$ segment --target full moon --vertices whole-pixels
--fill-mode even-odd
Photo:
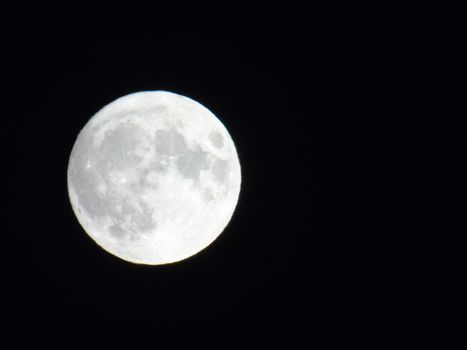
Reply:
[[[69,160],[67,175],[68,193],[73,210],[80,224],[91,238],[103,249],[120,258],[133,263],[153,265],[173,263],[190,257],[204,249],[220,235],[230,221],[238,201],[241,183],[241,173],[239,160],[233,140],[221,121],[205,107],[190,98],[164,91],[143,91],[121,97],[102,108],[87,123],[80,132],[74,144]]]

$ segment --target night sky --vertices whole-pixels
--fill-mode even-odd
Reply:
[[[7,207],[8,245],[2,250],[6,268],[4,288],[8,295],[8,316],[40,320],[44,318],[110,320],[114,319],[165,322],[208,320],[250,323],[290,323],[316,315],[324,324],[332,319],[342,301],[341,289],[348,289],[348,248],[355,243],[349,239],[348,218],[340,215],[340,208],[356,204],[341,191],[353,187],[350,179],[355,168],[349,163],[348,134],[356,127],[352,120],[358,112],[353,105],[359,82],[355,43],[343,33],[330,38],[329,28],[319,33],[302,31],[300,35],[280,31],[251,35],[209,35],[193,32],[183,32],[137,38],[90,38],[13,40],[7,75],[11,80],[13,95],[9,101],[15,114],[7,118],[7,139],[13,149],[6,192],[12,199]],[[66,180],[67,161],[78,132],[100,108],[119,97],[133,92],[161,89],[190,97],[206,106],[224,123],[236,145],[242,169],[242,184],[239,201],[231,222],[217,240],[201,253],[174,265],[147,266],[128,263],[104,251],[81,228],[69,203]]]

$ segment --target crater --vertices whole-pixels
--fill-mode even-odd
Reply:
[[[156,152],[163,155],[174,156],[184,152],[186,145],[184,137],[179,133],[172,129],[168,130],[157,130],[155,134],[155,138]]]
[[[213,145],[217,148],[222,148],[224,144],[223,137],[218,131],[211,131],[209,134],[209,139]]]

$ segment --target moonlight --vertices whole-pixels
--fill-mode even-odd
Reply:
[[[70,155],[67,174],[68,193],[74,213],[82,227],[97,244],[110,253],[129,262],[152,265],[171,263],[185,259],[204,249],[219,236],[230,221],[238,201],[241,182],[240,164],[233,140],[224,126],[208,109],[190,98],[164,91],[146,91],[131,94],[120,98],[107,105],[91,118],[78,135]]]

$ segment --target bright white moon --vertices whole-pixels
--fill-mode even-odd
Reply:
[[[231,219],[238,200],[241,182],[240,166],[235,146],[226,128],[207,108],[187,97],[164,91],[148,91],[135,93],[122,97],[107,105],[91,118],[78,135],[70,156],[67,175],[69,196],[74,212],[85,231],[105,250],[125,260],[135,263],[155,265],[171,263],[185,259],[201,251],[218,237]]]

